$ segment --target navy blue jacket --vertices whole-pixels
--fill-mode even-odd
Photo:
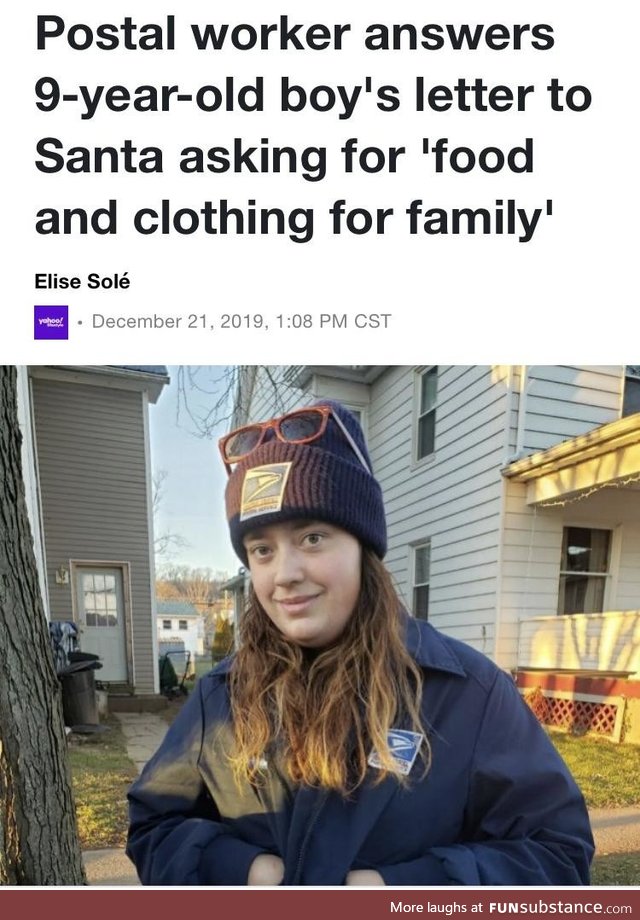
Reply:
[[[336,793],[303,787],[294,789],[275,763],[265,764],[263,786],[237,788],[226,756],[233,746],[227,683],[230,659],[202,679],[168,732],[161,747],[130,790],[130,827],[127,851],[145,885],[245,885],[252,860],[262,852],[278,854],[285,863],[284,885],[342,885],[350,869],[373,868],[380,872],[387,885],[588,885],[593,842],[583,798],[566,768],[509,677],[484,656],[413,618],[408,625],[407,647],[424,671],[423,716],[432,749],[432,766],[425,777],[418,759],[404,789],[392,775],[377,786],[367,782],[348,801]]]

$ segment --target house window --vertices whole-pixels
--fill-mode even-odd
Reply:
[[[163,631],[164,630],[171,630],[172,626],[172,621],[169,619],[163,619],[162,624]]]
[[[413,613],[416,618],[428,620],[429,600],[430,562],[431,543],[429,541],[414,547],[413,585]]]
[[[595,613],[604,611],[605,582],[609,572],[611,532],[607,530],[572,527],[564,527],[563,535],[561,566],[558,605],[558,614]]]
[[[437,367],[433,367],[419,373],[417,384],[417,426],[416,449],[416,459],[420,460],[435,452],[435,436],[437,389]]]
[[[181,619],[178,621],[179,629],[180,630],[187,630],[188,628],[188,624],[186,619]]]
[[[626,366],[625,371],[622,416],[626,416],[640,412],[640,365],[635,366]]]

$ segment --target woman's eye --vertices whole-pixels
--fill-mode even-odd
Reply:
[[[317,546],[323,541],[324,535],[320,533],[310,533],[305,535],[303,542],[310,546]]]
[[[270,550],[268,546],[264,545],[255,545],[257,546],[249,547],[248,554],[256,558],[264,558],[269,555]]]

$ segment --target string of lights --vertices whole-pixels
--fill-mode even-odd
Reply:
[[[592,495],[605,489],[609,489],[613,488],[618,489],[623,488],[629,485],[640,482],[640,474],[636,474],[619,481],[606,483],[591,487],[572,498],[542,502],[536,506],[542,508],[561,507],[583,501]]]

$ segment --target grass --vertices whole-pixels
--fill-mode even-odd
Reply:
[[[565,761],[585,797],[587,804],[590,808],[618,808],[640,804],[640,748],[636,745],[616,745],[604,739],[578,737],[559,732],[550,732],[551,740]],[[594,860],[592,868],[592,885],[597,886],[640,886],[640,852],[599,855]]]
[[[553,731],[550,736],[553,743],[565,761],[585,797],[588,806],[592,808],[616,808],[640,804],[640,745],[616,745],[604,739],[578,737]]]
[[[137,774],[135,766],[127,756],[125,740],[117,720],[112,715],[106,723],[109,729],[105,734],[87,736],[87,740],[70,746],[69,753],[80,841],[83,849],[124,846],[128,823],[126,793],[128,787]]]
[[[597,886],[640,886],[640,853],[613,854],[597,857],[594,861],[592,868],[592,885]]]
[[[214,666],[210,657],[196,659],[195,665],[196,678],[199,678],[211,671]]]

